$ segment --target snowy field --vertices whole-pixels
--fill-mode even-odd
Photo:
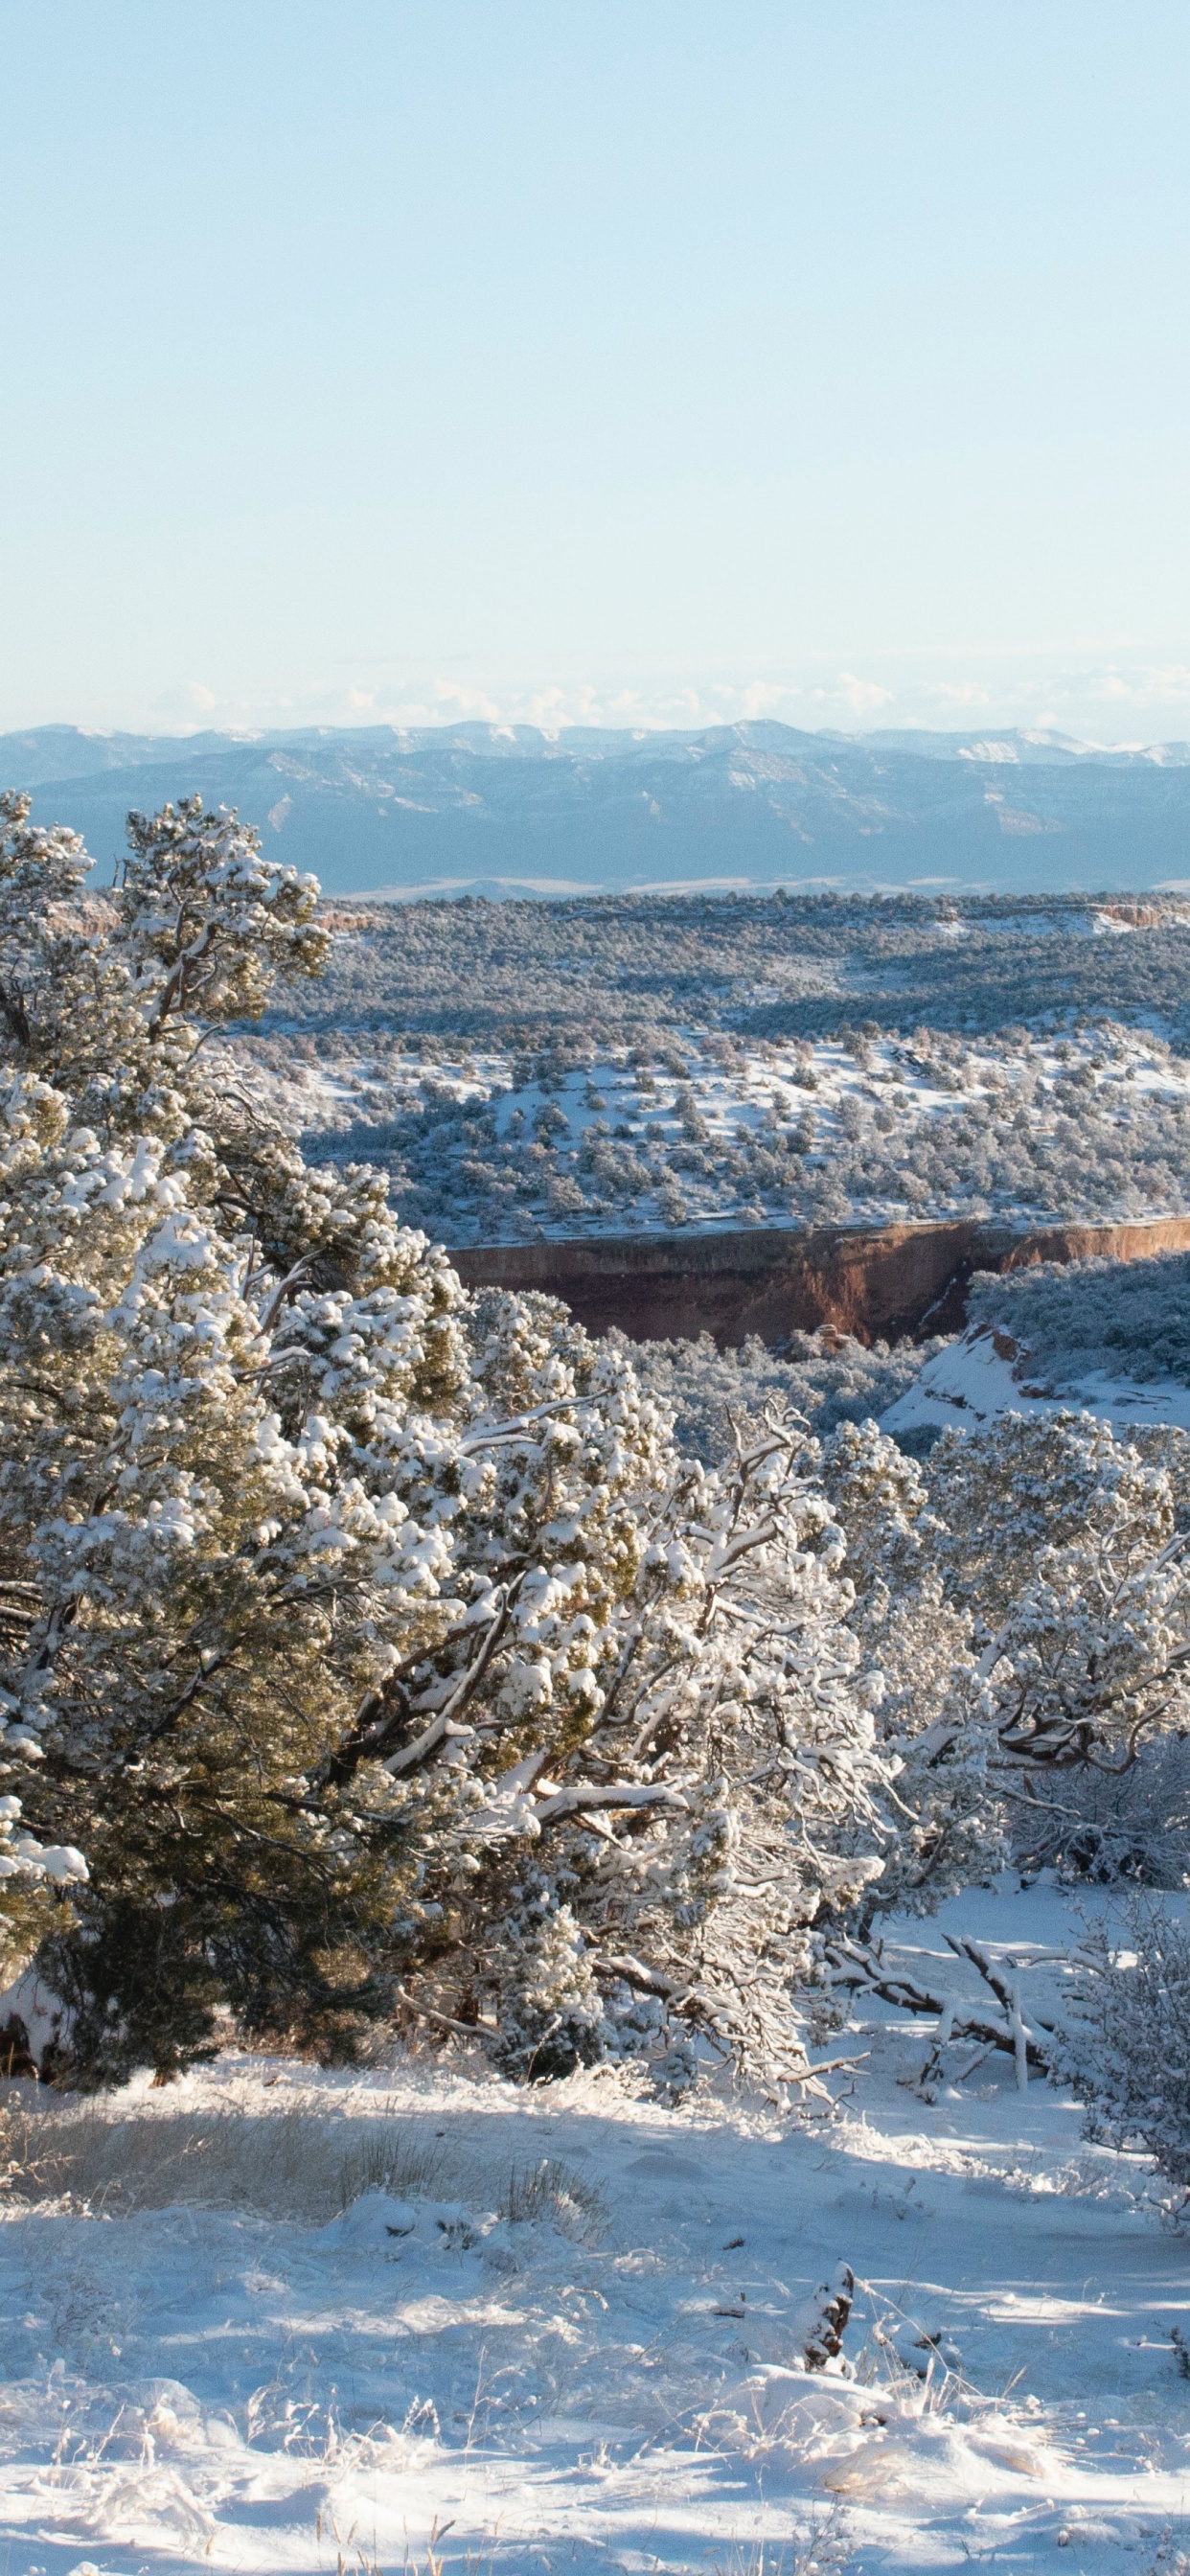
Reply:
[[[829,2078],[836,2104],[805,2121],[728,2097],[667,2109],[609,2069],[526,2093],[451,2057],[343,2076],[233,2055],[163,2091],[140,2086],[94,2108],[32,2102],[32,2205],[11,2185],[1,2206],[5,2364],[0,2400],[6,2570],[14,2576],[139,2576],[139,2571],[596,2571],[995,2568],[1082,2571],[1170,2566],[1190,2529],[1190,2387],[1175,2330],[1190,2338],[1190,2259],[1141,2161],[1084,2143],[1078,2106],[1037,2079],[1021,2091],[1012,2058],[953,2042],[925,2082],[934,2028],[870,2003],[830,2049],[857,2062]],[[944,1938],[961,1930],[1021,1977],[1026,2011],[1055,1998],[1053,1952],[1079,1941],[1083,1923],[1058,1890],[1011,1881],[956,1899],[933,1921],[892,1925],[887,1951],[955,1993],[980,1985]],[[807,2373],[799,2357],[814,2289],[844,2262],[857,2283],[840,2366]],[[31,2086],[10,2086],[10,2119],[28,2113]]]
[[[707,1029],[678,1028],[654,1048],[587,1050],[579,1061],[501,1052],[361,1052],[343,1042],[242,1038],[223,1074],[302,1137],[312,1159],[370,1160],[388,1169],[399,1215],[454,1245],[659,1230],[992,1218],[1013,1226],[1071,1217],[1134,1221],[1190,1211],[1190,1063],[1147,1029],[1089,1025],[1074,1031],[965,1042],[922,1029],[912,1038],[739,1042]]]

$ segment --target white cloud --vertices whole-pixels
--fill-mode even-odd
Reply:
[[[160,716],[170,718],[187,728],[210,717],[219,703],[215,691],[200,681],[190,680],[176,685],[157,701],[155,711]]]
[[[1153,693],[1173,700],[1190,700],[1190,668],[1183,664],[1176,664],[1162,667],[1147,673],[1146,677]]]
[[[794,721],[797,703],[801,695],[799,690],[784,683],[772,683],[755,681],[746,685],[739,693],[741,714],[746,721],[775,720]]]
[[[1190,733],[1190,664],[1180,637],[1164,647],[1125,652],[1112,642],[1048,649],[972,644],[955,651],[865,653],[866,670],[803,656],[788,667],[690,672],[622,668],[576,675],[541,669],[519,673],[484,667],[477,655],[432,661],[360,659],[258,687],[240,687],[232,676],[178,681],[149,703],[131,697],[0,711],[7,724],[74,720],[90,726],[183,734],[206,726],[239,733],[310,726],[390,725],[409,730],[461,722],[534,726],[556,737],[573,725],[644,732],[665,727],[694,732],[715,726],[767,720],[851,732],[891,722],[907,728],[970,724],[981,732],[1046,729],[1086,742],[1160,743]]]
[[[856,716],[868,715],[895,702],[894,690],[877,682],[865,680],[848,671],[839,671],[833,687],[820,686],[811,691],[811,700],[824,707],[839,706]]]

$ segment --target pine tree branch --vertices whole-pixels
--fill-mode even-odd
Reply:
[[[647,1785],[577,1783],[555,1792],[534,1808],[537,1822],[543,1826],[574,1814],[614,1808],[633,1809],[663,1808],[679,1812],[687,1810],[688,1802],[682,1793],[663,1784]]]

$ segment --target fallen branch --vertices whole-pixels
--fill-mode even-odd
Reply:
[[[1034,2051],[1033,2062],[1048,2072],[1049,2061],[1037,2032],[1042,2033],[1045,2041],[1053,2041],[1053,2027],[1037,2019],[1034,2028],[1025,2022],[1019,1982],[1011,1982],[996,1968],[983,1949],[972,1938],[945,1934],[948,1945],[957,1956],[966,1957],[984,1979],[1004,2010],[1016,2060],[1018,2088],[1023,2092],[1027,2089],[1030,2049]]]
[[[952,2039],[977,2042],[1013,2057],[1019,2068],[1048,2074],[1052,2062],[1045,2043],[1054,2037],[1047,2025],[1026,2025],[1015,1994],[973,1944],[950,1942],[957,1955],[967,1956],[995,1993],[1004,2013],[1002,2021],[970,2008],[966,1998],[932,1991],[910,1974],[892,1969],[872,1950],[846,1939],[827,1944],[825,1953],[831,1982],[858,1992],[870,1992],[900,2010],[938,2021],[937,2047]]]
[[[660,1972],[650,1969],[630,1954],[592,1957],[589,1963],[596,1976],[603,1975],[625,1983],[636,1989],[679,2004],[687,1999],[690,1989],[680,1987]]]
[[[464,2022],[432,2008],[417,2003],[402,1986],[396,1985],[393,1990],[399,2000],[415,2017],[452,2034],[460,2035],[474,2041],[492,2037],[494,2033],[490,2024]]]

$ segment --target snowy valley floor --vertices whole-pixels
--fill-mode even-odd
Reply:
[[[45,2142],[38,2203],[1,2200],[0,2576],[183,2570],[374,2571],[770,2571],[815,2567],[1110,2570],[1122,2548],[1145,2570],[1190,2546],[1190,2390],[1171,2332],[1190,2334],[1190,2238],[1162,2225],[1144,2163],[1084,2144],[1078,2106],[1037,2080],[1019,2093],[1011,2061],[953,2047],[933,2102],[913,2090],[932,2033],[877,2006],[839,2046],[867,2052],[834,2116],[806,2125],[725,2101],[672,2112],[605,2072],[530,2094],[442,2063],[348,2077],[235,2056],[165,2092],[138,2088],[83,2115],[14,2084],[8,2100]],[[1053,1975],[1042,1955],[1078,1938],[1079,1923],[1057,1891],[1007,1883],[957,1899],[936,1921],[895,1926],[896,1941],[957,1990],[963,1977],[942,1936],[958,1928]],[[858,2276],[846,2379],[795,2370],[797,2309],[842,2259]]]

